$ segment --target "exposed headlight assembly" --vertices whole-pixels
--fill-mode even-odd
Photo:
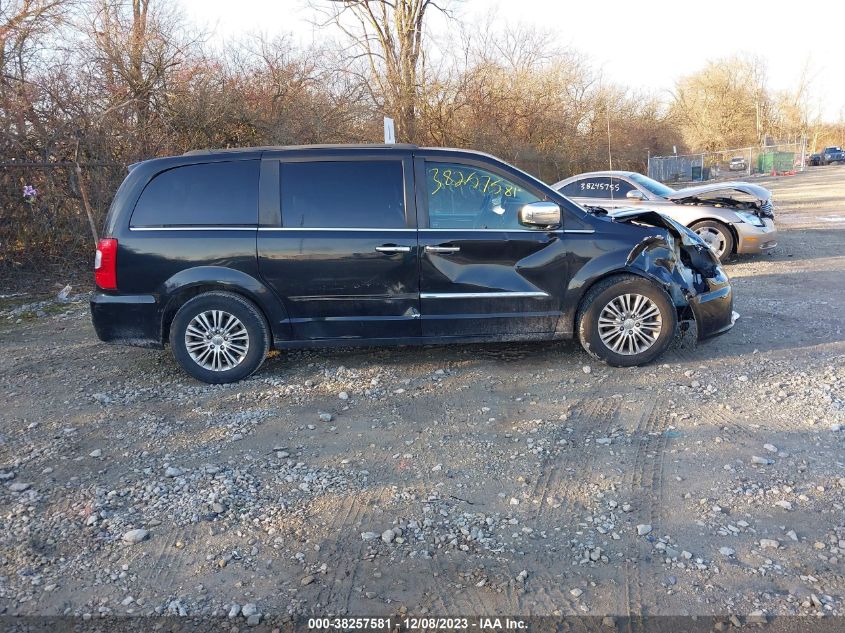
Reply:
[[[753,213],[745,211],[733,211],[741,220],[741,221],[752,225],[758,227],[764,227],[765,225],[763,221],[760,217]]]

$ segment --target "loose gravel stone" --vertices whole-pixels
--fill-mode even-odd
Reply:
[[[148,530],[140,528],[136,529],[130,530],[123,534],[122,539],[125,542],[134,544],[139,543],[147,539],[149,535]]]

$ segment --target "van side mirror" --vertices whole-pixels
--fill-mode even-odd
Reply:
[[[526,204],[519,209],[518,215],[518,219],[521,224],[529,226],[555,226],[560,224],[561,220],[561,211],[559,206],[555,203],[547,201],[539,201]]]
[[[638,190],[634,189],[627,192],[626,197],[628,199],[641,201],[645,200],[644,194]]]

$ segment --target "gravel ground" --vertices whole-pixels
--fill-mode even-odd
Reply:
[[[106,346],[97,341],[82,297],[61,303],[14,297],[0,303],[0,387],[4,396],[0,427],[0,614],[59,615],[147,614],[210,615],[250,624],[268,615],[309,614],[737,615],[741,618],[794,614],[845,615],[845,461],[843,453],[845,414],[845,167],[828,167],[791,177],[762,180],[776,195],[782,244],[769,256],[740,258],[728,266],[741,318],[731,332],[692,348],[678,348],[644,369],[614,369],[593,363],[575,343],[317,351],[276,353],[251,380],[232,386],[204,386],[183,376],[168,353]]]

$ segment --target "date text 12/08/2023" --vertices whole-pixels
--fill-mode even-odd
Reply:
[[[400,618],[384,617],[351,617],[309,618],[307,624],[309,630],[345,630],[391,631],[397,626],[409,631],[424,630],[452,630],[463,631],[470,630],[489,631],[512,630],[523,630],[528,628],[528,624],[524,619],[507,617],[502,618],[493,616],[461,617],[405,617]]]

